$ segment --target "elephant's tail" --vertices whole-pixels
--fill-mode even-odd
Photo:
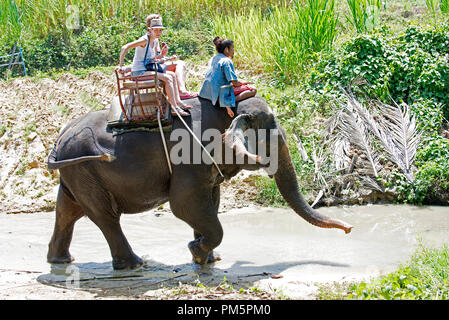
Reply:
[[[85,156],[71,159],[63,160],[59,160],[61,161],[56,160],[56,146],[51,152],[48,159],[47,168],[51,170],[61,169],[61,168],[72,165],[87,161],[96,160],[111,162],[116,159],[114,156],[106,153],[102,154],[104,155],[89,156]]]

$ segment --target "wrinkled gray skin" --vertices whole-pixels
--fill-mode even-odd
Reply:
[[[72,121],[61,134],[49,158],[48,168],[60,170],[60,186],[57,198],[55,228],[50,242],[47,258],[49,263],[70,263],[73,259],[69,252],[74,225],[79,218],[86,215],[101,229],[110,247],[114,270],[139,267],[143,262],[132,250],[120,227],[120,214],[125,213],[137,213],[152,209],[169,201],[173,214],[191,226],[194,231],[194,239],[188,246],[196,263],[203,264],[219,260],[212,251],[222,242],[223,230],[217,215],[220,201],[220,183],[224,180],[213,165],[173,165],[173,174],[170,176],[159,132],[137,132],[127,133],[115,137],[106,129],[108,110],[89,113]],[[300,193],[284,133],[264,100],[257,96],[240,102],[235,109],[234,122],[227,114],[225,109],[214,106],[207,100],[198,98],[187,101],[192,106],[191,117],[184,118],[191,127],[192,120],[201,120],[202,131],[215,127],[224,133],[228,127],[227,137],[231,137],[236,130],[255,129],[278,129],[283,133],[279,137],[279,155],[278,170],[274,176],[278,187],[285,200],[296,213],[312,224],[325,228],[341,228],[347,233],[353,228],[344,222],[323,216],[309,206]],[[263,166],[258,164],[241,164],[219,165],[225,177],[229,179],[243,169],[256,170]],[[179,119],[175,118],[173,129],[184,127]],[[170,133],[166,133],[169,150],[176,142],[169,142]]]

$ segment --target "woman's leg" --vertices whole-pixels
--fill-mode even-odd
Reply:
[[[254,89],[252,90],[244,91],[239,94],[235,96],[235,102],[238,102],[248,98],[252,97],[256,95],[257,91],[258,90]]]
[[[177,106],[182,105],[182,102],[180,98],[178,85],[178,81],[175,73],[170,71],[166,71],[167,76],[171,77],[173,85],[174,91],[174,97],[177,102]]]
[[[176,98],[176,94],[178,94],[178,98],[179,97],[179,93],[177,93],[177,88],[175,86],[176,79],[174,79],[174,77],[168,73],[158,73],[158,78],[159,78],[163,81],[164,81],[166,93],[169,101],[173,108],[177,108],[178,112],[181,116],[185,116],[190,115],[184,111],[179,107],[183,106],[182,102],[180,103],[178,102]]]
[[[188,93],[188,92],[185,85],[185,77],[186,71],[185,62],[181,60],[179,60],[175,62],[176,64],[176,69],[175,73],[177,78],[178,90],[180,95],[184,95]]]
[[[173,78],[171,77],[166,73],[158,73],[158,78],[164,82],[165,89],[167,96],[168,99],[171,105],[175,107],[178,106],[178,105],[175,94],[173,84]]]
[[[175,99],[177,101],[177,105],[185,109],[189,109],[192,107],[190,106],[185,106],[180,97],[179,90],[179,88],[177,84],[177,77],[175,73],[167,71],[166,73],[167,75],[172,77],[173,80],[171,81],[173,82]]]

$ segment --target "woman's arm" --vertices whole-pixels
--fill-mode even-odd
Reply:
[[[140,39],[122,46],[120,54],[119,67],[118,67],[120,70],[123,66],[124,59],[127,52],[131,49],[135,48],[139,46],[143,46],[147,44],[147,40],[145,39],[140,40]]]
[[[243,83],[237,80],[231,80],[233,87],[237,87],[246,84],[244,83]]]
[[[233,87],[237,87],[243,84],[239,81],[235,72],[234,66],[231,60],[229,59],[225,59],[227,60],[224,60],[222,65],[224,74],[227,81],[229,81],[232,83]]]
[[[155,57],[157,58],[155,59],[160,59],[167,55],[168,53],[168,47],[165,43],[162,43],[166,45],[163,45],[162,47],[162,51],[159,44],[159,40],[157,43],[157,49],[156,51],[161,53]]]

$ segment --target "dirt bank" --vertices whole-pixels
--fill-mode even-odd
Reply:
[[[56,80],[50,79],[17,79],[8,83],[0,81],[0,183],[3,187],[0,191],[0,213],[28,213],[54,210],[57,188],[59,181],[57,171],[49,171],[46,167],[47,157],[61,129],[71,120],[92,110],[98,110],[108,107],[111,100],[116,94],[115,76],[112,74],[108,76],[99,71],[88,74],[84,79],[70,74],[65,74]],[[221,211],[243,206],[256,198],[255,184],[249,179],[244,179],[249,175],[245,174],[243,183],[236,183],[236,178],[223,184],[222,193]],[[196,77],[203,70],[191,69],[190,76]]]
[[[8,83],[0,82],[0,150],[0,183],[3,187],[0,193],[0,212],[12,213],[41,211],[53,209],[55,200],[55,188],[58,183],[57,171],[51,172],[46,169],[46,160],[61,128],[72,119],[91,110],[104,108],[108,105],[115,92],[112,76],[109,77],[100,72],[93,72],[84,79],[68,74],[61,76],[58,80],[46,79],[35,80],[29,79],[18,79]]]

